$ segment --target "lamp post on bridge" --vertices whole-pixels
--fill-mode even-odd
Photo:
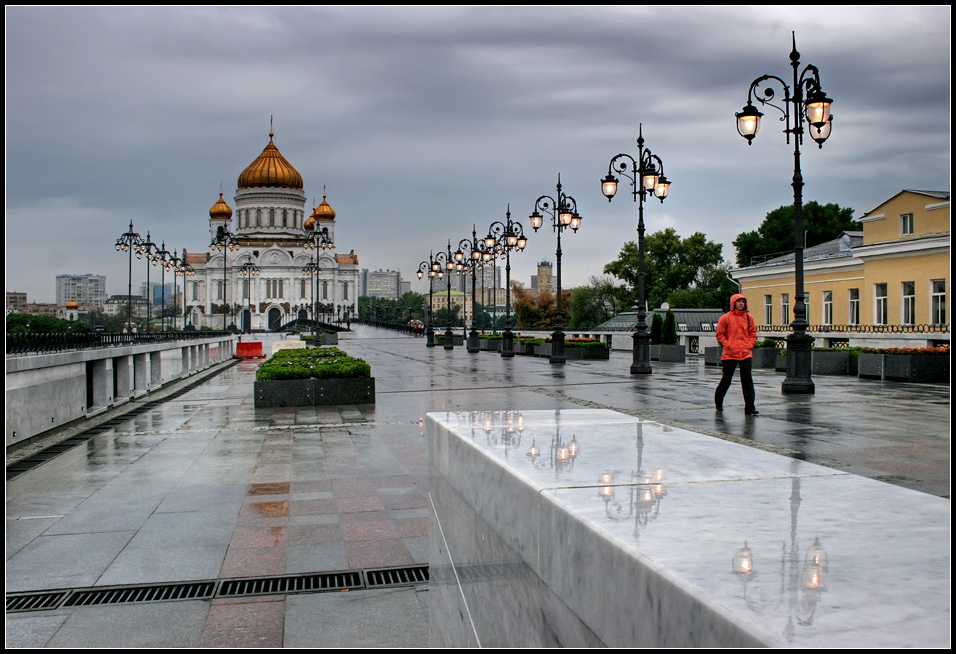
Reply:
[[[243,278],[246,289],[245,298],[247,303],[248,321],[245,326],[245,333],[251,333],[252,308],[251,301],[251,289],[252,283],[250,279],[260,274],[260,270],[256,264],[250,259],[240,266],[238,272],[241,278]]]
[[[478,333],[476,327],[476,271],[481,261],[481,251],[474,224],[473,226],[472,240],[462,239],[455,254],[456,264],[462,272],[470,271],[472,284],[471,295],[471,329],[467,341],[467,350],[470,354],[479,352]]]
[[[139,246],[142,241],[138,233],[133,231],[133,222],[130,221],[128,232],[122,234],[117,240],[115,246],[116,251],[129,252],[128,289],[128,309],[127,330],[128,334],[132,332],[132,299],[131,288],[132,260],[133,254]]]
[[[240,247],[235,235],[222,225],[217,228],[217,234],[211,243],[211,248],[215,249],[223,254],[223,295],[222,299],[223,319],[223,331],[226,331],[227,327],[226,321],[229,310],[227,300],[228,287],[227,280],[227,255],[228,251],[236,251]]]
[[[429,301],[428,314],[426,324],[426,347],[435,347],[434,331],[432,322],[433,310],[433,280],[437,274],[433,266],[434,260],[431,252],[428,260],[420,262],[419,268],[416,274],[420,280],[426,273],[429,278]]]

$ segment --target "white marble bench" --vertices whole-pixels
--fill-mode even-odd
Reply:
[[[432,646],[791,647],[950,647],[950,504],[948,500],[607,410],[535,411],[431,413],[427,416],[431,500],[433,508],[430,601]]]

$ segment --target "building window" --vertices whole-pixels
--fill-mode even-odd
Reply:
[[[914,214],[904,214],[900,216],[900,232],[902,236],[910,235],[914,234]]]
[[[307,283],[305,279],[300,279],[300,292],[299,294],[301,299],[305,299],[307,296],[306,292],[307,290]]]
[[[832,291],[823,291],[822,296],[822,324],[827,325],[833,325],[833,298]]]
[[[874,284],[874,325],[886,325],[888,320],[888,308],[887,283]]]
[[[192,296],[191,301],[199,301],[199,286],[200,286],[199,282],[192,282]]]
[[[322,282],[322,299],[324,300],[328,300],[328,290],[329,282],[324,280]]]
[[[772,295],[764,295],[764,325],[772,325]]]
[[[909,281],[901,282],[901,324],[907,325],[911,325],[915,324],[915,282]]]
[[[224,298],[224,283],[221,281],[216,281],[216,299],[221,300]]]
[[[931,280],[931,324],[938,325],[946,324],[946,301],[945,280]]]
[[[848,306],[848,324],[853,325],[858,325],[860,320],[860,300],[859,289],[849,289]]]
[[[342,294],[342,298],[343,300],[347,300],[349,299],[348,294],[348,283],[344,282],[343,281]]]
[[[266,295],[267,299],[281,299],[283,296],[283,280],[279,279],[274,279],[270,280],[266,280]]]
[[[789,293],[782,293],[780,303],[780,313],[781,325],[788,325],[790,322],[790,314]]]

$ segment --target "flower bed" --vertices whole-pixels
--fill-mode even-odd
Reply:
[[[362,404],[375,402],[375,388],[369,364],[362,360],[351,357],[336,347],[280,350],[257,369],[254,393],[256,407],[311,406],[334,404]]]
[[[564,340],[566,359],[603,360],[609,359],[609,349],[607,344],[596,339],[588,338],[572,338]]]

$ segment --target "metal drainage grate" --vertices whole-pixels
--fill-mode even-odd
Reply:
[[[151,602],[196,599],[209,599],[213,597],[215,588],[215,582],[207,582],[176,584],[167,584],[146,586],[82,590],[73,592],[63,605],[67,607],[140,602]]]
[[[282,594],[300,592],[311,592],[360,589],[363,585],[360,572],[355,571],[315,574],[286,577],[273,577],[227,580],[222,582],[218,593],[218,597],[230,597],[267,594]]]
[[[391,586],[412,585],[429,581],[429,567],[426,565],[418,566],[389,569],[382,569],[366,571],[366,579],[368,588],[387,586]]]
[[[20,612],[29,611],[48,610],[57,608],[62,600],[68,595],[67,591],[59,591],[57,592],[6,595],[5,612]]]

